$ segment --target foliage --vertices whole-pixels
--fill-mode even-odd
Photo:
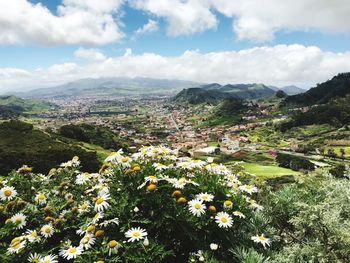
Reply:
[[[280,237],[279,241],[275,240],[274,245],[275,252],[271,256],[273,262],[279,263],[310,262],[349,262],[350,256],[350,181],[346,179],[336,179],[329,177],[303,177],[299,182],[285,187],[276,192],[268,192],[264,191],[263,202],[266,208],[265,210],[266,216],[270,218],[269,224],[275,228]]]
[[[23,164],[35,167],[35,171],[45,173],[49,171],[51,167],[55,166],[68,159],[70,159],[75,155],[79,155],[81,159],[83,168],[89,171],[96,170],[100,164],[99,163],[95,152],[88,152],[76,146],[67,144],[59,141],[53,138],[49,135],[41,131],[34,129],[33,125],[19,121],[12,120],[11,121],[0,124],[0,173],[5,174],[11,171],[12,169],[16,169]]]
[[[314,170],[315,168],[314,164],[308,160],[304,159],[304,158],[287,154],[283,154],[279,153],[276,157],[276,162],[277,162],[279,166],[287,168],[289,168],[295,171],[304,170]]]
[[[178,157],[176,152],[164,147],[145,147],[131,156],[124,155],[122,151],[109,155],[99,173],[84,173],[79,171],[79,161],[76,157],[53,170],[47,175],[35,174],[25,167],[9,175],[0,187],[0,228],[0,261],[13,262],[26,262],[30,253],[38,253],[39,257],[60,255],[59,262],[65,262],[63,256],[78,251],[77,255],[72,256],[77,263],[99,261],[108,262],[185,262],[189,260],[209,262],[232,262],[233,254],[230,252],[238,247],[249,248],[255,247],[260,255],[265,251],[250,239],[265,246],[271,242],[263,235],[256,236],[266,224],[261,218],[261,207],[250,197],[258,191],[255,186],[247,184],[250,177],[239,164],[234,164],[232,172],[224,166],[209,162]],[[14,219],[18,214],[22,215],[23,220]],[[50,227],[49,231],[42,230],[45,225]],[[138,232],[128,236],[129,230]],[[85,240],[94,240],[91,244]],[[46,236],[52,230],[52,235]]]
[[[118,147],[120,148],[127,149],[127,145],[119,140],[121,139],[109,129],[102,126],[98,126],[84,123],[82,124],[71,124],[62,126],[59,130],[59,134],[62,136],[80,141],[86,142],[101,146],[106,149],[114,149]]]

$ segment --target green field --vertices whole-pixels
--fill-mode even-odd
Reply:
[[[260,165],[256,163],[245,163],[241,164],[243,165],[246,171],[256,175],[260,177],[269,178],[273,178],[281,176],[290,175],[298,175],[301,173],[289,169],[276,166],[270,166]]]

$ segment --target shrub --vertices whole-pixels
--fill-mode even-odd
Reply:
[[[310,162],[310,161],[303,158],[297,156],[293,156],[288,154],[277,154],[276,158],[276,162],[282,167],[289,168],[295,171],[304,170],[314,170],[315,168],[314,164]]]
[[[253,242],[261,243],[265,248],[270,242],[266,235],[258,234],[265,222],[259,218],[261,207],[250,197],[258,191],[256,187],[240,181],[236,174],[248,177],[239,164],[235,164],[232,172],[224,166],[188,158],[179,158],[176,152],[164,147],[144,147],[137,153],[127,157],[120,150],[108,157],[99,173],[84,173],[79,171],[79,162],[78,158],[62,164],[60,168],[51,170],[47,176],[33,173],[25,168],[11,174],[0,188],[0,228],[0,262],[26,262],[30,256],[59,258],[61,262],[71,258],[78,262],[96,262],[100,260],[107,262],[185,262],[189,260],[212,262],[230,262],[234,256],[232,251],[239,247],[256,249],[261,252],[263,248]]]

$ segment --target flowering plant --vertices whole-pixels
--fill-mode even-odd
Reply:
[[[178,152],[162,146],[158,147],[142,147],[137,153],[127,156],[120,150],[110,155],[98,173],[84,173],[79,170],[79,158],[75,157],[57,169],[53,169],[46,175],[32,173],[31,169],[22,169],[12,173],[0,183],[0,261],[13,262],[34,262],[47,263],[71,261],[80,262],[167,262],[206,261],[212,258],[225,263],[232,259],[231,250],[239,246],[253,247],[257,242],[264,248],[270,245],[270,239],[260,232],[259,224],[255,218],[262,208],[252,197],[258,191],[256,187],[250,184],[249,176],[238,163],[233,164],[232,170],[221,164],[214,164],[212,160],[204,161],[178,156]]]

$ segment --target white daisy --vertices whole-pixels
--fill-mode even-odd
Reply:
[[[81,255],[83,251],[83,250],[79,245],[78,247],[70,246],[69,248],[65,249],[61,249],[59,254],[64,258],[68,260],[74,259],[78,257],[77,256]]]
[[[17,237],[12,240],[10,245],[8,249],[8,252],[12,254],[19,253],[19,251],[25,247],[25,245],[26,241],[22,238],[24,237]]]
[[[265,237],[264,234],[260,234],[262,235],[258,235],[251,237],[251,241],[252,240],[257,243],[261,243],[265,249],[267,247],[265,246],[270,246],[271,241],[270,239]]]
[[[50,255],[52,254],[48,255],[44,257],[39,260],[39,263],[58,263],[57,256],[55,255]]]
[[[234,210],[233,215],[237,216],[241,218],[245,218],[246,216],[242,213],[239,211],[235,211]]]
[[[95,205],[94,207],[95,211],[100,212],[102,212],[110,206],[108,202],[107,202],[110,198],[109,194],[103,194],[105,195],[101,195],[96,198]]]
[[[101,219],[105,216],[104,215],[102,212],[97,212],[99,213],[96,213],[92,220],[92,223],[95,224]]]
[[[27,230],[26,233],[26,237],[30,243],[32,243],[39,240],[41,238],[38,235],[37,231],[35,230]]]
[[[91,235],[90,234],[86,234],[80,241],[80,246],[85,249],[88,249],[92,247],[92,246],[95,242],[95,238]]]
[[[76,178],[75,182],[77,185],[81,185],[85,184],[89,181],[91,176],[90,175],[89,173],[80,173],[82,174],[78,174]]]
[[[90,207],[91,207],[90,202],[86,201],[84,202],[78,206],[78,211],[80,214],[85,213],[87,213],[89,211]]]
[[[17,192],[14,187],[6,186],[0,189],[0,199],[3,201],[9,201],[15,198],[17,194]]]
[[[113,254],[117,254],[118,250],[121,246],[121,244],[115,240],[110,240],[112,241],[109,241],[107,245],[108,247],[108,255],[111,256]]]
[[[216,222],[219,226],[219,227],[223,228],[227,228],[232,226],[233,222],[232,217],[228,214],[225,212],[219,212],[215,217]]]
[[[42,193],[38,193],[35,198],[35,201],[41,205],[43,205],[47,203],[47,199],[46,195]]]
[[[160,171],[164,170],[168,168],[166,165],[159,163],[154,163],[152,166],[154,167],[156,171]]]
[[[106,220],[100,223],[99,226],[104,227],[106,227],[113,224],[118,225],[119,225],[119,220],[118,218],[114,218],[112,219]]]
[[[125,237],[128,238],[128,242],[132,242],[137,241],[144,239],[147,235],[147,234],[146,230],[139,227],[137,228],[132,228],[125,233]]]
[[[196,196],[199,200],[201,200],[205,202],[209,202],[213,201],[214,197],[214,195],[210,194],[209,195],[206,191],[205,193],[201,193]]]
[[[255,186],[251,185],[241,185],[239,188],[240,190],[249,193],[247,194],[251,194],[257,192],[258,190]]]
[[[26,224],[26,217],[25,215],[21,213],[16,213],[18,214],[13,215],[10,219],[12,223],[16,225],[16,229],[22,229]]]
[[[203,215],[205,212],[206,207],[202,200],[198,199],[192,199],[194,200],[189,201],[188,206],[189,204],[189,211],[194,215],[198,217],[200,217],[202,213]]]
[[[54,229],[51,224],[47,224],[43,226],[42,226],[40,231],[41,235],[47,238],[52,236],[54,232]]]
[[[39,263],[42,258],[42,256],[40,254],[36,253],[32,254],[31,252],[28,258],[28,261],[32,263]]]

